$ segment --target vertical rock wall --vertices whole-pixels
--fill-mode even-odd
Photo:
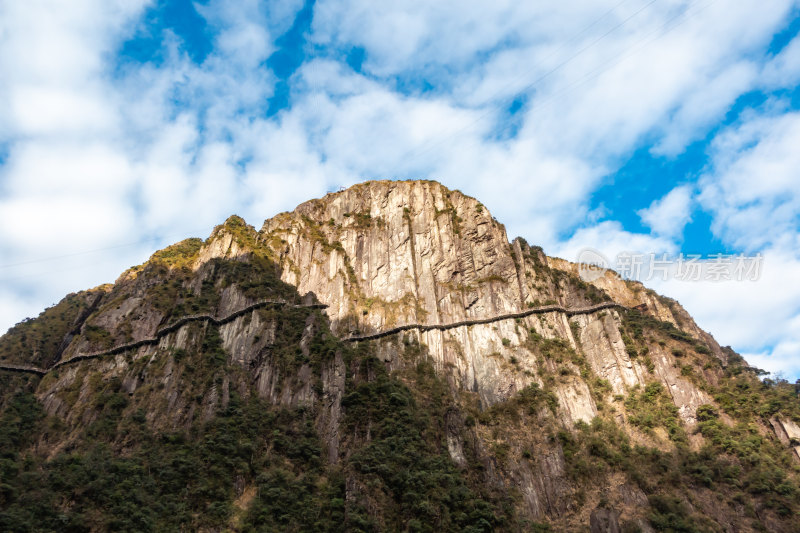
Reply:
[[[577,277],[577,266],[566,261],[549,257],[519,240],[510,243],[504,227],[476,200],[432,181],[382,181],[365,183],[300,205],[295,211],[266,220],[257,240],[270,248],[282,267],[282,280],[297,286],[301,294],[312,290],[328,308],[334,331],[341,335],[373,332],[408,323],[438,324],[518,312],[531,306],[554,302],[571,308],[589,304],[587,288]],[[538,368],[550,364],[531,349],[531,331],[547,339],[563,339],[587,360],[594,376],[609,381],[613,394],[626,394],[633,387],[658,379],[669,389],[685,420],[692,422],[695,408],[709,399],[691,383],[681,377],[669,353],[656,353],[653,373],[627,355],[620,331],[620,318],[614,311],[575,316],[571,322],[561,313],[417,334],[440,370],[451,374],[463,389],[477,392],[486,406],[508,397],[530,383],[544,384]],[[638,284],[626,282],[610,273],[594,281],[593,296],[631,306],[646,304],[648,314],[673,324],[700,341],[713,343],[713,351],[720,353],[718,346],[676,305],[670,305]],[[586,378],[562,376],[555,387],[565,422],[589,421],[597,412]],[[384,339],[382,351],[387,362],[398,364],[398,339]]]

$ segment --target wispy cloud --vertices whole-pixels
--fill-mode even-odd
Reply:
[[[679,238],[683,233],[685,225],[691,220],[692,204],[692,188],[684,185],[675,188],[662,198],[655,200],[649,207],[638,212],[643,221],[655,234],[673,239]]]

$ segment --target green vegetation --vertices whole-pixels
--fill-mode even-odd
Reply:
[[[569,292],[575,293],[589,304],[596,304],[609,301],[611,300],[604,291],[585,281],[573,273],[555,268],[551,268],[546,270],[552,280],[553,284]],[[534,254],[532,257],[539,261],[538,254]]]
[[[577,433],[557,429],[551,439],[559,443],[563,450],[569,475],[573,480],[582,481],[591,478],[597,479],[610,473],[615,469],[624,468],[632,468],[630,455],[632,451],[629,439],[616,425],[597,416],[591,424],[577,423]]]
[[[570,320],[569,323],[571,332],[574,340],[580,345],[581,329],[580,325],[574,320]]]
[[[779,415],[800,423],[800,400],[794,384],[790,383],[784,379],[757,379],[763,372],[747,365],[741,357],[730,350],[728,364],[724,371],[725,379],[721,380],[717,387],[710,388],[716,402],[729,415],[742,422],[760,422],[766,424],[771,417]]]
[[[211,241],[219,235],[219,233],[224,232],[231,234],[239,245],[246,250],[249,250],[253,252],[266,253],[265,249],[257,244],[256,238],[258,234],[254,228],[246,223],[242,218],[236,215],[231,215],[223,224],[216,227],[209,238],[206,242]]]
[[[257,310],[263,321],[275,324],[276,332],[275,340],[270,348],[272,360],[276,367],[286,373],[292,373],[304,364],[309,364],[315,369],[319,371],[323,362],[332,358],[338,348],[338,341],[327,331],[320,329],[313,339],[307,353],[302,350],[300,344],[307,319],[312,312],[316,318],[316,324],[323,324],[324,320],[318,311],[312,311],[302,308],[266,308]]]
[[[717,481],[721,481],[763,498],[767,507],[775,509],[781,517],[797,514],[800,506],[800,488],[797,478],[798,467],[791,460],[782,446],[773,440],[765,438],[752,423],[740,422],[731,427],[719,420],[716,410],[711,406],[700,406],[697,413],[699,423],[698,430],[707,440],[705,451],[709,454],[713,453],[719,463],[719,467],[715,469],[704,469],[696,471],[704,484],[710,485]],[[793,471],[795,475],[791,476],[786,474]],[[727,464],[727,469],[719,468]]]
[[[252,254],[245,261],[217,258],[208,261],[202,268],[207,273],[197,291],[190,282],[192,273],[187,269],[169,269],[157,263],[146,265],[144,271],[146,277],[158,279],[159,283],[147,285],[145,292],[148,303],[165,314],[173,321],[188,315],[201,314],[215,315],[220,299],[220,291],[233,285],[246,297],[254,301],[267,299],[272,300],[297,301],[296,289],[280,280],[280,274],[276,265],[264,255]]]
[[[551,414],[555,415],[558,407],[558,399],[552,391],[543,390],[538,384],[534,383],[524,388],[507,401],[501,402],[478,414],[478,421],[484,425],[491,425],[500,419],[518,422],[522,413],[532,416],[538,415],[542,409],[546,408]]]
[[[486,283],[509,283],[506,279],[498,275],[495,274],[475,279],[474,283],[479,285]]]
[[[155,263],[160,263],[172,268],[179,268],[190,267],[197,259],[203,243],[202,239],[196,238],[189,238],[167,247],[153,254],[148,262]]]
[[[698,413],[701,420],[700,430],[710,441],[698,451],[693,453],[687,446],[678,446],[667,452],[633,444],[614,422],[597,417],[589,424],[578,423],[576,433],[563,430],[553,430],[552,440],[559,443],[562,447],[569,474],[576,482],[596,484],[606,476],[620,471],[647,494],[650,507],[647,517],[658,531],[685,531],[689,532],[716,531],[717,527],[707,513],[734,514],[743,503],[752,510],[754,505],[763,505],[781,517],[797,516],[800,509],[797,467],[783,450],[761,437],[761,442],[750,432],[728,427],[718,422],[712,409],[701,408]],[[704,511],[698,509],[697,486],[715,492],[715,498]],[[764,524],[753,514],[755,528],[764,530]],[[687,497],[694,500],[695,510],[689,508]],[[579,489],[576,497],[580,498],[583,491]]]
[[[449,215],[453,232],[456,234],[460,234],[460,223],[464,221],[458,214],[456,209],[447,197],[445,201],[446,205],[444,209],[440,210],[435,207],[435,212],[434,216],[437,217],[442,214],[446,214]]]
[[[633,338],[644,343],[644,331],[659,332],[668,336],[673,339],[677,340],[690,345],[694,348],[699,345],[694,338],[675,327],[672,323],[660,320],[648,314],[643,313],[636,309],[625,309],[621,311],[621,315],[624,328]]]
[[[215,276],[219,285],[224,288],[234,284],[248,298],[255,300],[268,299],[281,299],[292,302],[298,300],[295,288],[280,280],[280,273],[275,263],[263,256],[255,255],[248,258],[246,262],[217,259],[212,261]]]
[[[359,212],[357,213],[344,213],[343,216],[347,218],[352,217],[353,221],[352,227],[362,229],[366,229],[371,228],[374,223],[376,227],[381,228],[386,224],[382,217],[372,217],[369,212]]]
[[[654,372],[654,362],[648,357],[649,351],[648,342],[656,342],[661,346],[667,347],[667,343],[664,338],[672,339],[690,347],[697,353],[711,353],[708,348],[700,344],[692,337],[677,328],[671,323],[659,320],[636,309],[625,309],[620,312],[622,320],[622,337],[626,351],[631,358],[646,356],[640,360],[650,372]],[[671,352],[675,358],[683,358],[686,354],[685,348],[671,347]],[[649,340],[644,336],[648,334]]]
[[[107,330],[99,326],[88,324],[87,323],[83,329],[83,334],[93,347],[99,349],[103,349],[111,347],[113,343],[111,335]]]
[[[258,400],[243,402],[235,398],[207,424],[196,424],[187,432],[154,434],[134,418],[121,421],[118,414],[124,409],[124,398],[115,393],[109,397],[101,420],[89,427],[81,449],[60,454],[52,460],[43,462],[29,455],[22,457],[11,455],[8,450],[19,449],[25,438],[29,439],[43,419],[40,406],[29,392],[18,396],[11,408],[4,412],[0,440],[3,444],[3,484],[0,499],[0,528],[4,531],[87,531],[91,529],[118,531],[155,531],[220,527],[228,522],[233,512],[234,482],[237,477],[264,480],[284,470],[293,476],[310,475],[316,483],[320,476],[319,442],[306,413],[276,410]],[[137,444],[134,453],[120,455],[108,443],[108,427],[125,426],[129,439]],[[262,494],[250,509],[248,523],[265,522],[264,505]],[[340,523],[334,520],[316,523],[324,530],[331,530]],[[306,506],[286,506],[281,512],[309,512]],[[295,503],[302,503],[288,487],[281,494]],[[318,497],[329,502],[337,495],[325,494]],[[280,491],[282,487],[271,487],[272,492]],[[278,527],[281,521],[270,522]]]
[[[370,489],[370,498],[387,510],[383,526],[391,530],[429,531],[491,531],[497,523],[492,504],[473,492],[453,465],[445,449],[436,446],[431,434],[441,431],[436,425],[435,413],[444,407],[441,403],[445,391],[429,364],[424,361],[418,362],[413,377],[423,394],[428,393],[428,405],[422,406],[407,387],[397,379],[387,374],[381,362],[369,356],[361,361],[360,376],[376,375],[369,381],[357,379],[343,401],[346,416],[345,424],[357,439],[364,438],[368,430],[372,438],[350,458],[353,467]]]
[[[79,327],[81,317],[86,314],[94,301],[102,296],[103,292],[98,290],[70,294],[57,304],[45,310],[35,319],[26,319],[11,328],[0,340],[0,361],[19,362],[45,367],[53,363],[66,336],[77,327]]]
[[[710,355],[711,353],[710,349],[706,346],[698,343],[693,348],[696,353],[706,355]]]
[[[527,258],[532,264],[537,279],[549,280],[552,286],[568,297],[572,295],[579,297],[588,305],[610,301],[611,299],[604,291],[591,284],[584,281],[574,273],[548,266],[545,253],[540,246],[530,246],[523,238],[517,237],[523,258]],[[548,305],[557,303],[554,299],[547,299],[543,304],[539,304],[538,300],[528,303],[528,307],[536,307],[540,305]],[[550,291],[546,283],[541,288]]]
[[[585,282],[577,276],[571,276],[572,283],[582,294],[584,298],[593,304],[597,304],[611,300],[605,292],[591,284]]]
[[[651,523],[656,530],[661,531],[688,532],[687,533],[702,531],[690,515],[690,511],[688,507],[681,498],[669,495],[653,494],[648,497],[648,502],[652,508],[648,518],[650,519]]]
[[[321,392],[320,378],[322,366],[341,352],[354,372],[348,372],[342,432],[350,451],[337,466],[323,461],[322,445],[316,425],[318,409],[304,406],[289,410],[270,405],[251,390],[243,397],[238,392],[248,381],[229,387],[229,394],[210,417],[199,416],[212,389],[220,389],[224,379],[240,380],[245,376],[228,362],[217,327],[194,324],[188,338],[198,338],[197,347],[172,351],[173,373],[181,378],[180,392],[198,411],[184,424],[153,427],[148,412],[162,404],[161,393],[155,382],[127,394],[121,377],[108,378],[97,372],[79,372],[67,394],[76,393],[68,404],[82,411],[91,423],[70,429],[60,420],[45,416],[31,391],[37,380],[23,381],[17,376],[2,376],[8,391],[18,390],[4,401],[0,419],[0,531],[144,531],[225,529],[236,523],[236,530],[351,531],[405,530],[414,531],[491,531],[507,520],[495,501],[477,491],[453,464],[442,442],[442,419],[451,402],[448,387],[439,380],[417,344],[408,344],[408,355],[421,358],[407,377],[415,390],[387,372],[365,344],[354,351],[331,335],[318,312],[305,309],[261,309],[262,319],[274,323],[275,342],[268,355],[280,375],[290,376],[308,362],[317,381],[313,390]],[[73,445],[48,459],[46,443],[41,455],[36,442],[57,442],[71,432],[78,431]],[[316,314],[317,332],[304,352],[298,344],[310,312]],[[91,392],[88,404],[77,406],[77,392],[88,382]],[[130,370],[140,376],[139,361]],[[248,490],[252,497],[241,500]]]
[[[647,432],[656,427],[663,427],[668,433],[670,440],[678,444],[686,445],[688,441],[686,433],[681,424],[678,414],[678,410],[661,383],[654,382],[649,384],[642,390],[638,386],[633,389],[625,402],[625,406],[629,413],[629,420],[631,424]]]
[[[329,253],[333,251],[338,251],[346,257],[347,255],[340,242],[334,241],[333,243],[329,242],[325,234],[322,230],[322,226],[306,215],[302,215],[302,219],[304,223],[304,229],[308,238],[322,246],[323,250]]]

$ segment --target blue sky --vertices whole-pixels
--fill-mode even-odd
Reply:
[[[370,178],[432,178],[479,198],[508,229],[556,255],[572,260],[587,246],[613,259],[620,252],[764,255],[763,271],[758,281],[714,283],[671,280],[647,283],[679,301],[723,344],[730,344],[759,366],[797,378],[800,372],[800,275],[800,2],[793,0],[721,2],[714,0],[571,0],[555,2],[373,2],[337,0],[267,2],[217,1],[75,0],[70,5],[46,0],[0,4],[0,309],[0,330],[36,313],[68,292],[112,281],[126,267],[144,260],[154,249],[188,236],[203,236],[233,212],[256,224],[309,198]]]

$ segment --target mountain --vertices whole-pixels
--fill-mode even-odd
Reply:
[[[679,303],[605,270],[589,283],[578,276],[578,265],[549,256],[520,238],[509,241],[505,229],[479,201],[430,181],[373,181],[308,202],[266,221],[259,231],[233,215],[205,240],[188,239],[155,253],[145,264],[126,270],[115,283],[72,295],[0,337],[0,530],[7,531],[732,531],[800,531],[800,400],[792,384],[759,378],[759,371],[700,329]]]

